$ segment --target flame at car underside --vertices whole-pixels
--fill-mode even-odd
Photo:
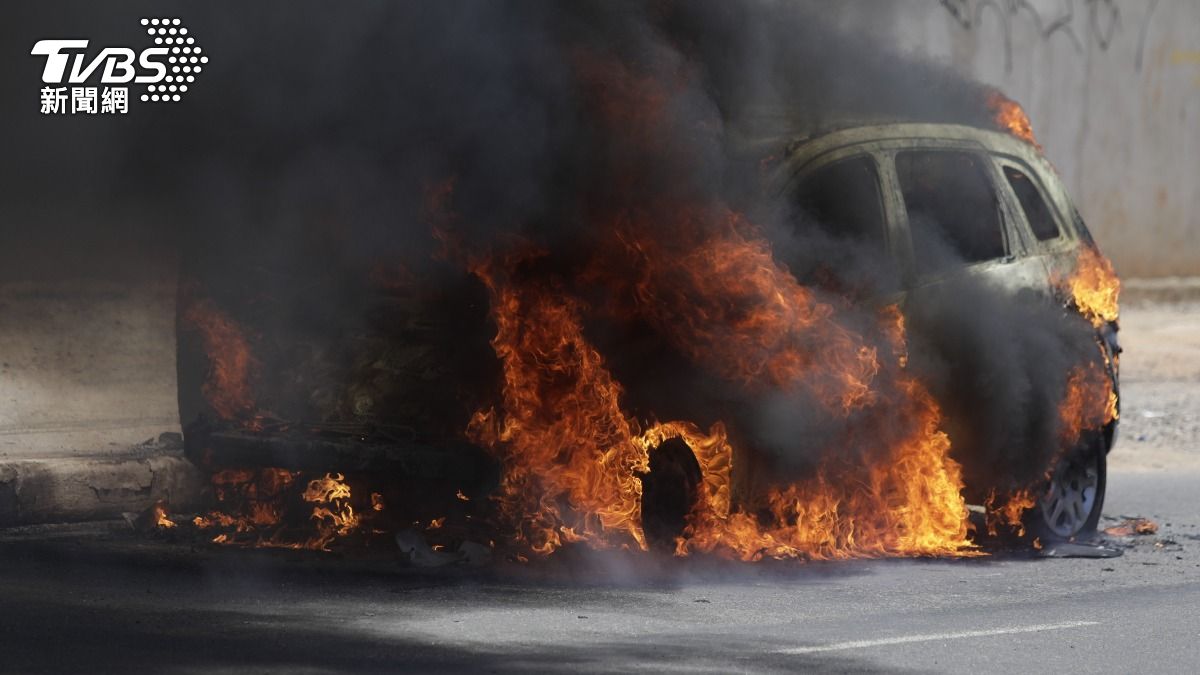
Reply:
[[[217,531],[210,539],[214,544],[274,548],[326,550],[332,542],[355,532],[361,524],[361,518],[351,504],[351,490],[342,474],[328,474],[308,480],[300,496],[304,503],[312,505],[306,528],[290,528],[287,517],[287,497],[300,473],[277,468],[267,468],[258,470],[228,469],[213,473],[211,480],[217,507],[208,513],[192,518],[192,525],[199,530]]]
[[[647,550],[642,523],[642,476],[648,471],[650,454],[668,439],[679,438],[691,449],[701,470],[700,485],[685,528],[675,543],[675,554],[710,553],[743,560],[770,558],[837,559],[854,557],[981,554],[970,542],[960,467],[950,456],[950,441],[940,429],[940,410],[923,385],[908,373],[903,317],[894,305],[877,312],[872,340],[839,322],[840,302],[821,300],[773,259],[770,245],[740,216],[724,211],[719,225],[698,236],[695,212],[683,218],[678,240],[691,243],[669,246],[643,233],[654,230],[631,221],[615,228],[606,255],[623,258],[613,269],[637,269],[635,280],[602,280],[634,296],[636,306],[680,351],[737,389],[804,390],[829,416],[855,416],[855,431],[822,453],[821,465],[806,479],[757,485],[737,495],[733,479],[739,451],[720,421],[705,431],[689,421],[641,423],[622,411],[622,388],[581,328],[586,305],[555,278],[516,279],[512,269],[533,253],[488,258],[471,269],[489,288],[497,333],[491,343],[504,368],[502,399],[498,407],[476,413],[467,435],[496,454],[505,473],[496,500],[501,522],[510,529],[506,545],[545,556],[569,543]],[[310,480],[302,498],[313,504],[308,534],[281,529],[282,495],[298,475],[280,468],[257,471],[220,471],[212,477],[218,496],[238,492],[241,506],[231,512],[218,509],[194,519],[195,527],[215,532],[216,543],[322,550],[356,530],[361,519],[349,504],[349,489],[337,474]],[[1073,369],[1059,411],[1063,448],[1073,447],[1082,433],[1115,419],[1115,394],[1105,370],[1093,362]],[[237,410],[254,410],[245,377],[225,377],[229,364],[253,363],[244,339],[205,339],[213,369],[203,392],[216,410],[226,401],[240,401]],[[988,502],[989,531],[1002,524],[1023,535],[1022,514],[1036,503],[1030,487]],[[1074,292],[1077,309],[1092,320],[1107,315],[1086,300],[1097,295],[1095,266],[1082,257],[1075,275],[1061,284]],[[190,318],[213,337],[243,334],[236,323],[212,307]]]
[[[512,542],[542,556],[574,541],[598,548],[648,549],[642,518],[642,480],[652,452],[667,439],[681,438],[701,467],[698,493],[674,547],[677,556],[701,552],[745,560],[769,558],[831,559],[870,556],[973,555],[960,466],[950,455],[950,441],[940,427],[940,410],[924,386],[905,370],[907,356],[902,315],[893,305],[868,316],[868,336],[842,315],[852,310],[843,298],[821,298],[775,260],[769,241],[752,223],[708,196],[686,201],[657,196],[589,214],[594,230],[602,233],[594,259],[580,275],[619,299],[606,311],[647,321],[677,352],[732,390],[749,395],[777,394],[816,406],[823,416],[850,421],[820,454],[816,469],[796,479],[759,479],[735,486],[735,472],[744,469],[751,450],[735,445],[722,421],[705,431],[687,420],[642,423],[622,410],[622,387],[582,328],[587,305],[569,290],[577,280],[524,274],[517,269],[539,252],[530,250],[480,256],[467,265],[488,287],[497,331],[492,344],[504,370],[499,406],[478,412],[470,422],[468,436],[494,453],[504,472],[496,503]],[[604,60],[578,55],[574,64],[585,88],[593,93],[600,126],[618,143],[670,157],[673,150],[662,143],[672,122],[667,102],[675,86]],[[635,190],[636,182],[621,176],[617,191]]]
[[[634,287],[640,310],[683,352],[737,388],[808,389],[830,416],[869,411],[855,420],[860,429],[841,447],[829,448],[816,472],[807,479],[760,486],[734,500],[735,449],[722,422],[705,432],[687,420],[641,425],[621,410],[622,389],[582,330],[583,305],[555,280],[513,281],[513,260],[489,259],[473,269],[492,291],[492,313],[499,329],[492,344],[505,369],[501,407],[476,413],[467,434],[496,453],[505,471],[498,502],[502,516],[513,528],[514,542],[545,555],[572,541],[599,547],[648,548],[641,522],[642,475],[648,470],[650,453],[668,439],[681,438],[694,453],[702,473],[699,493],[675,553],[709,552],[740,559],[783,558],[823,559],[874,556],[977,555],[970,543],[959,466],[950,456],[950,441],[939,428],[940,411],[921,383],[906,373],[903,318],[893,305],[879,313],[877,329],[891,348],[882,354],[839,322],[835,304],[823,303],[773,260],[769,244],[738,216],[728,213],[726,225],[685,251],[665,256],[661,243],[636,233],[653,231],[633,224],[615,233],[625,253],[636,259],[642,273]],[[1110,376],[1097,360],[1073,367],[1059,409],[1061,453],[1075,447],[1086,430],[1097,429],[1116,418],[1116,397]],[[989,531],[1002,524],[1024,537],[1023,513],[1036,505],[1034,485],[987,502]],[[1091,259],[1084,254],[1076,275],[1064,285],[1095,297]],[[897,435],[870,421],[883,418],[914,421]],[[1105,315],[1078,295],[1075,306],[1088,318]],[[861,452],[854,444],[874,445],[876,452]],[[618,289],[622,281],[610,278],[604,282]],[[620,263],[597,268],[628,269]]]
[[[839,299],[824,302],[775,261],[769,242],[748,222],[719,204],[682,204],[626,209],[598,225],[619,244],[602,249],[589,269],[590,281],[635,298],[633,311],[654,326],[678,351],[734,389],[806,393],[826,416],[854,418],[853,431],[821,452],[818,468],[806,478],[784,481],[759,480],[735,496],[738,451],[721,421],[705,432],[689,421],[641,424],[622,411],[620,386],[582,330],[583,303],[569,293],[572,280],[532,279],[513,274],[521,256],[492,256],[470,266],[489,288],[498,331],[492,343],[505,371],[501,406],[478,412],[470,423],[467,435],[493,451],[505,469],[497,503],[518,544],[545,555],[566,543],[582,541],[596,547],[648,548],[641,520],[641,474],[647,471],[650,453],[668,438],[681,438],[693,452],[701,470],[700,491],[674,548],[678,555],[707,551],[738,559],[978,554],[970,543],[960,466],[950,456],[950,441],[940,427],[940,410],[923,384],[906,371],[907,351],[901,314],[894,306],[877,313],[870,336],[860,334],[838,314],[850,306]],[[645,147],[657,147],[664,123],[664,89],[652,80],[585,59],[577,63],[583,79],[599,82],[601,118],[615,135]],[[1073,447],[1082,433],[1113,419],[1115,398],[1095,395],[1113,389],[1102,370],[1082,365],[1072,373],[1059,412],[1064,449]],[[989,100],[1000,126],[1038,148],[1027,118],[1018,104],[998,94]],[[1022,488],[991,509],[998,520],[1019,529],[1023,512],[1034,504],[1031,488]],[[1085,298],[1075,304],[1087,315],[1096,305]]]
[[[516,542],[545,555],[572,541],[598,547],[648,548],[641,520],[642,474],[648,470],[649,454],[666,439],[681,438],[694,453],[703,473],[699,493],[675,553],[710,552],[739,559],[786,558],[824,559],[875,556],[972,555],[959,465],[949,455],[950,441],[939,428],[940,410],[922,385],[903,370],[898,355],[904,352],[902,324],[894,307],[879,313],[877,330],[892,344],[886,355],[839,321],[836,307],[819,299],[772,259],[770,245],[736,214],[725,214],[726,222],[709,236],[683,235],[674,241],[694,239],[692,247],[662,259],[664,243],[640,235],[650,227],[619,227],[620,248],[643,271],[635,291],[639,311],[664,330],[675,347],[738,389],[805,390],[831,416],[856,416],[855,430],[829,449],[814,474],[802,480],[755,486],[735,502],[732,477],[737,453],[720,422],[705,432],[686,420],[642,425],[622,412],[620,386],[581,329],[582,304],[554,280],[513,281],[511,262],[493,258],[473,268],[492,293],[492,313],[499,330],[492,344],[504,367],[502,404],[474,416],[468,435],[494,452],[505,470],[497,505]]]

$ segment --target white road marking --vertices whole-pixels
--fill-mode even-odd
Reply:
[[[971,638],[1039,632],[1098,625],[1097,621],[1072,621],[1070,622],[1004,627],[995,629],[903,636],[870,640],[859,640],[814,646],[779,649],[778,653],[793,654],[803,654],[903,644]]]

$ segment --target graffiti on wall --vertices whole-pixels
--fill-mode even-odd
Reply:
[[[1085,53],[1085,41],[1095,45],[1102,51],[1106,51],[1117,39],[1136,39],[1134,68],[1140,72],[1149,27],[1159,0],[1138,0],[1128,3],[1117,0],[1057,0],[940,0],[940,4],[944,7],[955,22],[965,30],[974,30],[990,20],[998,21],[1003,38],[1005,72],[1012,72],[1012,35],[1014,26],[1021,21],[1029,22],[1043,41],[1049,41],[1059,36],[1070,41],[1077,53]],[[1131,26],[1122,6],[1128,8],[1136,7],[1142,9],[1141,17]]]

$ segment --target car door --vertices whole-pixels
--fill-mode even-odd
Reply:
[[[1060,208],[1059,200],[1052,197],[1053,193],[1051,188],[1060,186],[1046,183],[1046,175],[1017,158],[998,154],[994,159],[1003,178],[1001,192],[1010,202],[1010,207],[1015,215],[1013,223],[1018,226],[1027,241],[1028,256],[1041,264],[1049,280],[1065,277],[1072,269],[1079,243],[1072,228],[1068,224],[1067,212]]]
[[[895,248],[899,240],[892,227],[895,222],[893,191],[880,167],[879,158],[868,143],[838,149],[808,163],[786,190],[800,251],[789,254],[789,242],[779,242],[781,258],[802,283],[832,286],[828,289],[872,303],[895,302],[902,290],[902,271]]]
[[[1000,191],[1000,170],[982,148],[914,145],[895,149],[889,156],[897,194],[902,206],[895,211],[900,224],[893,229],[906,234],[909,284],[911,289],[936,288],[973,278],[1015,292],[1026,290],[1045,292],[1047,288],[1046,268],[1041,261],[1030,256],[1030,243],[1022,231],[1023,221],[1017,221],[1008,193]]]

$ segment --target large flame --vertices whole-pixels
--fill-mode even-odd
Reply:
[[[707,437],[679,423],[651,431],[667,435],[675,431],[696,453],[704,476],[702,497],[676,550],[680,555],[695,551],[715,552],[744,560],[775,558],[841,559],[855,557],[936,555],[945,556],[970,555],[960,469],[948,456],[950,444],[946,435],[938,429],[938,409],[915,381],[910,380],[913,409],[908,412],[922,417],[923,424],[878,461],[866,464],[829,458],[810,479],[769,489],[764,498],[755,499],[770,513],[766,520],[744,505],[731,510],[730,487],[733,452],[718,425]]]
[[[774,259],[769,241],[753,225],[708,195],[646,196],[633,171],[617,171],[610,188],[631,198],[590,208],[587,216],[599,236],[592,261],[575,279],[521,270],[531,255],[489,255],[468,265],[489,289],[496,332],[492,345],[504,368],[500,405],[476,413],[467,434],[498,457],[504,474],[495,502],[516,546],[543,556],[572,541],[595,547],[649,548],[642,525],[642,481],[651,453],[667,439],[680,438],[693,452],[702,472],[697,498],[675,550],[679,556],[701,551],[739,559],[935,555],[971,555],[961,475],[932,397],[905,369],[904,325],[898,309],[865,310],[868,336],[858,322],[845,320],[850,302],[806,287]],[[741,459],[754,453],[734,446],[722,421],[705,432],[689,420],[643,424],[622,410],[622,388],[582,329],[587,306],[570,289],[580,282],[606,289],[612,301],[603,313],[618,320],[635,317],[650,324],[678,353],[731,388],[749,396],[776,395],[846,423],[811,473],[795,480],[735,480]],[[668,140],[679,123],[670,113],[670,94],[690,73],[685,64],[674,64],[659,79],[633,71],[629,66],[580,53],[573,63],[599,121],[617,146],[682,166],[693,160]],[[452,229],[454,217],[442,192],[437,193],[436,225]]]
[[[504,472],[497,505],[517,544],[544,556],[570,541],[600,547],[648,548],[641,525],[641,474],[649,469],[649,454],[666,439],[680,437],[692,450],[702,470],[700,493],[675,552],[682,556],[698,550],[741,559],[971,554],[960,468],[949,456],[950,441],[939,428],[940,412],[925,388],[902,370],[903,325],[894,307],[880,313],[879,330],[892,345],[885,364],[864,338],[837,321],[835,306],[820,301],[772,259],[769,245],[739,221],[697,241],[691,250],[672,253],[664,270],[661,243],[635,234],[649,230],[633,227],[619,233],[619,239],[644,272],[636,283],[637,304],[679,350],[738,388],[805,392],[830,414],[845,416],[871,406],[862,433],[852,433],[828,453],[810,479],[755,487],[736,504],[733,495],[734,450],[720,422],[706,433],[686,420],[642,426],[621,411],[621,388],[582,331],[581,305],[561,284],[512,280],[511,265],[494,258],[474,269],[491,291],[492,313],[498,329],[492,344],[504,367],[501,408],[477,412],[468,429],[470,437],[496,453]]]
[[[833,305],[818,300],[812,290],[799,284],[789,271],[773,260],[770,244],[736,213],[726,213],[718,230],[693,245],[664,247],[661,242],[637,235],[643,223],[631,223],[620,236],[643,273],[634,291],[640,307],[677,348],[718,375],[745,388],[806,389],[832,412],[841,413],[866,405],[875,400],[871,385],[880,367],[875,349],[837,321]],[[691,222],[682,224],[685,230],[702,226]]]
[[[698,457],[704,476],[705,493],[677,551],[716,551],[747,560],[763,557],[838,558],[881,555],[953,555],[965,552],[967,529],[960,468],[949,456],[949,438],[939,430],[940,411],[924,387],[902,370],[906,353],[903,320],[894,306],[877,315],[875,328],[890,353],[880,355],[867,338],[845,325],[834,302],[823,302],[774,259],[768,242],[741,217],[727,212],[722,224],[689,248],[666,256],[659,242],[637,237],[636,224],[621,235],[641,259],[644,273],[637,286],[638,303],[680,350],[733,384],[751,390],[802,391],[821,404],[826,414],[844,417],[856,412],[855,431],[837,447],[827,448],[815,475],[803,481],[773,486],[745,496],[745,502],[732,510],[728,499],[733,452],[718,426],[708,438],[680,434]],[[883,417],[897,417],[907,422],[890,426],[880,423]],[[671,242],[690,240],[687,226]]]
[[[640,521],[641,483],[636,475],[649,470],[647,450],[633,441],[639,430],[619,409],[620,386],[604,367],[602,357],[582,335],[578,304],[555,288],[539,285],[519,287],[502,279],[506,272],[493,263],[477,267],[475,271],[491,291],[492,314],[499,330],[491,343],[503,365],[503,412],[481,410],[470,423],[468,435],[497,454],[505,473],[497,500],[502,518],[513,525],[516,543],[546,555],[568,541],[586,540],[598,547],[617,545],[641,549],[647,548]]]

